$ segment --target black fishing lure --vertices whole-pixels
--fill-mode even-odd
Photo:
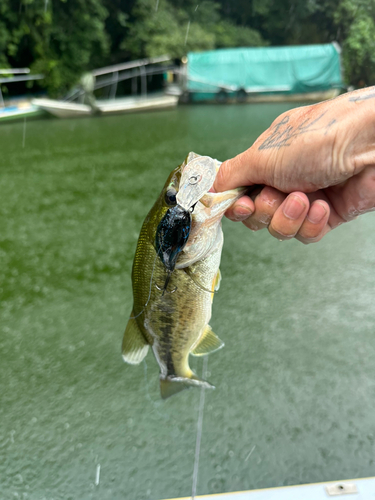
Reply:
[[[155,242],[156,251],[168,272],[173,273],[179,253],[183,250],[188,240],[191,228],[192,219],[191,218],[191,212],[184,209],[180,205],[176,205],[173,207],[168,209],[165,215],[160,222],[157,228]]]

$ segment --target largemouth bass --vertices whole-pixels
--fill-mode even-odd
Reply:
[[[219,268],[223,243],[221,220],[225,212],[244,192],[244,187],[221,193],[209,192],[221,163],[216,160],[190,153],[184,162],[170,174],[159,197],[144,221],[139,237],[132,270],[132,280],[134,304],[125,332],[122,347],[123,359],[130,364],[138,364],[143,360],[151,346],[160,369],[160,381],[161,395],[164,399],[190,386],[214,387],[208,382],[200,379],[189,367],[189,355],[203,356],[219,349],[225,345],[214,333],[209,324],[214,293],[219,289],[221,276]]]

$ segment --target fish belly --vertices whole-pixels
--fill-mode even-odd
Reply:
[[[189,366],[189,354],[198,342],[206,327],[211,317],[212,299],[211,291],[219,268],[220,258],[216,252],[212,252],[208,257],[194,264],[193,270],[189,270],[189,274],[183,269],[178,269],[173,272],[165,295],[156,287],[158,294],[154,295],[153,299],[146,311],[144,327],[153,340],[152,347],[160,368],[161,379],[169,377],[193,378],[194,374]]]

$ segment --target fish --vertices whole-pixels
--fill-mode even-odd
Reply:
[[[215,388],[211,383],[198,377],[189,366],[189,355],[204,356],[220,349],[225,345],[214,332],[209,324],[211,318],[213,297],[220,287],[221,275],[219,268],[224,238],[221,223],[225,211],[245,192],[246,188],[239,188],[220,193],[213,192],[212,187],[221,163],[209,157],[190,152],[182,164],[171,172],[157,200],[145,219],[140,232],[132,268],[133,308],[125,330],[122,345],[122,355],[125,362],[132,365],[141,363],[151,347],[160,369],[160,396],[165,399],[189,387]]]

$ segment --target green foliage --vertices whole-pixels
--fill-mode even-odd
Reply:
[[[342,34],[343,62],[346,78],[352,84],[361,86],[375,83],[375,0],[358,0],[354,3],[349,0],[342,0],[334,14],[334,18],[336,25],[340,27]]]
[[[262,37],[273,45],[283,45],[325,43],[338,41],[342,48],[343,67],[345,80],[349,84],[356,85],[360,82],[368,85],[375,84],[375,0],[236,0],[219,0],[221,5],[222,12],[233,20],[236,24],[250,26],[258,31]]]
[[[42,73],[46,75],[44,84],[52,95],[66,91],[78,80],[82,72],[95,66],[103,60],[109,49],[108,37],[104,29],[104,23],[107,13],[100,0],[55,0],[49,3],[38,0],[25,0],[21,3],[10,0],[2,0],[0,10],[0,42],[1,64],[9,66],[30,66],[33,71]]]
[[[264,45],[264,41],[257,31],[245,27],[238,27],[226,20],[222,20],[219,11],[219,5],[214,2],[203,2],[200,6],[195,2],[185,5],[185,9],[179,6],[179,2],[171,3],[165,0],[159,0],[159,4],[153,0],[137,0],[132,13],[134,21],[129,30],[129,34],[122,43],[122,48],[128,52],[131,57],[152,56],[167,54],[178,59],[190,51],[208,50],[220,47],[249,46]]]
[[[259,32],[253,29],[247,27],[237,26],[226,21],[222,21],[212,28],[215,35],[216,45],[217,48],[234,47],[240,47],[259,46],[268,45],[268,42],[265,42]]]
[[[189,23],[189,17],[186,11],[174,7],[164,0],[159,1],[158,9],[155,11],[155,0],[138,0],[132,13],[134,21],[130,27],[128,35],[123,42],[121,47],[132,57],[150,57],[164,54],[168,54],[172,57],[180,57],[190,50],[208,50],[215,48],[215,40],[214,35],[203,29],[201,25],[193,21]]]
[[[31,67],[34,72],[45,73],[46,79],[35,84],[45,86],[51,95],[61,95],[76,83],[83,72],[100,66],[136,58],[149,57],[167,54],[174,58],[180,58],[188,52],[228,47],[325,43],[337,40],[343,49],[343,65],[347,84],[375,84],[375,0],[214,0],[92,0],[0,0],[0,66],[5,67]]]

